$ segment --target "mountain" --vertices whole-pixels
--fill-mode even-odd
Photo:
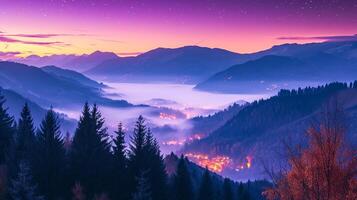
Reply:
[[[222,126],[248,104],[243,104],[243,105],[236,103],[234,103],[225,109],[208,116],[199,116],[192,118],[189,122],[191,126],[189,131],[193,134],[200,134],[204,135],[213,131]]]
[[[256,54],[261,56],[268,55],[272,55],[291,56],[301,58],[306,58],[311,57],[311,55],[325,54],[330,55],[335,55],[332,57],[336,57],[346,59],[350,59],[354,60],[357,59],[357,43],[356,39],[351,41],[331,41],[315,43],[299,44],[294,43],[292,44],[288,44],[276,45],[269,49],[255,53]]]
[[[292,141],[292,145],[304,141],[304,131],[314,122],[318,119],[319,114],[329,102],[337,100],[338,104],[344,109],[348,118],[346,121],[349,131],[347,137],[353,146],[357,146],[357,125],[355,125],[357,121],[357,81],[354,84],[334,83],[314,88],[309,87],[304,89],[292,90],[281,90],[279,94],[268,99],[254,102],[246,106],[242,109],[222,126],[209,134],[208,137],[195,141],[184,147],[184,152],[198,152],[210,155],[224,155],[229,156],[233,159],[240,160],[250,155],[253,160],[252,168],[248,170],[249,175],[245,174],[235,174],[238,176],[253,175],[257,176],[264,170],[262,164],[262,159],[269,160],[274,158],[277,160],[276,154],[284,152],[284,146],[282,142],[286,140]]]
[[[128,102],[121,100],[112,100],[103,97],[100,89],[83,85],[76,81],[66,79],[50,74],[39,68],[11,62],[0,62],[0,86],[6,89],[10,89],[44,107],[54,106],[55,107],[59,106],[61,107],[82,106],[84,102],[95,103],[102,105],[113,106],[132,106]]]
[[[55,66],[44,66],[46,67],[42,67],[41,69],[46,72],[57,77],[58,78],[63,79],[67,81],[74,81],[86,86],[97,88],[101,88],[105,87],[105,85],[101,83],[99,83],[89,78],[78,72],[71,70],[67,69],[63,69]]]
[[[215,74],[206,80],[200,83],[195,87],[198,89],[219,92],[235,93],[256,92],[265,92],[282,88],[294,88],[309,85],[317,85],[323,83],[334,81],[350,81],[354,80],[357,74],[357,41],[344,41],[342,42],[329,42],[305,44],[288,44],[277,46],[264,51],[255,53],[253,57],[259,58],[240,64],[234,65],[227,69]]]
[[[214,48],[214,49],[204,47],[192,46],[187,46],[183,47],[171,49],[169,48],[158,48],[134,57],[127,57],[108,60],[89,70],[86,73],[113,79],[113,78],[128,81],[143,81],[147,80],[152,81],[189,82],[203,79],[234,64],[241,62],[246,59],[243,55],[231,52],[226,50]]]
[[[117,55],[111,52],[104,52],[96,51],[91,54],[78,56],[65,64],[64,67],[68,68],[72,68],[82,72],[90,69],[96,66],[105,61],[119,58]]]
[[[21,111],[25,103],[27,103],[31,111],[32,116],[34,121],[34,125],[39,128],[39,126],[47,111],[47,110],[43,108],[37,104],[28,99],[27,99],[13,91],[4,89],[3,90],[0,86],[0,94],[5,97],[5,107],[8,108],[8,112],[16,119],[16,121],[19,119]],[[70,119],[66,116],[62,114],[58,113],[59,120],[61,124],[61,129],[62,133],[69,132],[73,133],[75,129],[77,124],[76,120]]]
[[[90,54],[76,55],[60,55],[40,56],[32,55],[24,58],[20,58],[13,61],[25,64],[39,67],[52,65],[81,72],[89,69],[96,66],[106,60],[117,59],[118,57],[117,55],[111,52],[103,52],[97,51]]]

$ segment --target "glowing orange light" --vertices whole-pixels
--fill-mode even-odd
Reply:
[[[236,171],[240,171],[242,170],[251,168],[252,164],[253,157],[249,156],[246,157],[246,162],[243,164],[238,165],[235,169]]]
[[[246,159],[247,160],[246,165],[247,168],[250,168],[252,163],[252,157],[251,156],[247,156]]]
[[[198,133],[196,134],[195,134],[191,136],[186,139],[169,140],[161,143],[164,145],[183,145],[187,142],[191,142],[193,141],[202,139],[204,135],[199,133]]]
[[[164,113],[160,113],[159,118],[161,119],[172,120],[176,120],[177,119],[176,115],[172,114]]]
[[[184,155],[194,162],[202,167],[206,167],[210,170],[216,172],[222,172],[224,168],[226,168],[232,161],[229,157],[225,156],[215,156],[211,158],[207,155],[203,154],[201,154],[188,153]]]

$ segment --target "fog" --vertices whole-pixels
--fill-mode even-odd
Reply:
[[[127,133],[127,140],[132,133],[134,123],[139,115],[143,115],[156,138],[159,140],[163,153],[168,153],[179,149],[189,136],[191,126],[190,122],[190,118],[201,115],[205,116],[213,113],[225,108],[230,105],[236,102],[240,103],[249,102],[259,99],[268,97],[268,94],[224,94],[204,92],[194,89],[194,85],[180,84],[156,83],[131,83],[103,82],[108,86],[103,92],[106,97],[113,99],[123,99],[135,105],[146,105],[126,108],[119,108],[100,106],[100,110],[105,120],[105,124],[108,128],[109,133],[112,133],[116,128],[119,122],[122,122]],[[79,119],[81,109],[66,109],[56,108],[56,111],[62,112],[75,119]],[[173,144],[172,141],[179,141],[179,144]]]

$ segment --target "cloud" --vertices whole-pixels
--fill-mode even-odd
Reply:
[[[118,55],[125,56],[136,56],[141,54],[144,52],[120,52],[122,53],[117,53]]]
[[[280,37],[276,39],[280,40],[319,40],[336,41],[350,41],[357,40],[357,34],[355,35],[344,35],[326,36],[319,36],[305,37],[301,36],[293,37]]]
[[[50,38],[60,36],[65,36],[65,34],[6,34],[5,36],[15,37],[19,37],[34,38]]]
[[[58,45],[68,45],[66,44],[65,43],[56,41],[52,42],[44,42],[30,41],[26,41],[12,38],[2,35],[0,35],[0,42],[11,43],[17,43],[33,45],[47,46]]]
[[[0,59],[9,60],[9,59],[13,59],[17,58],[18,55],[23,54],[20,52],[0,52]]]
[[[98,39],[101,41],[109,42],[120,43],[124,43],[124,41],[115,40],[105,39]]]
[[[90,36],[86,34],[7,34],[2,36],[15,37],[33,38],[49,38],[63,36]]]

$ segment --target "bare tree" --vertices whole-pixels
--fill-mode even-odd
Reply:
[[[287,145],[288,155],[288,162],[289,166],[288,170],[282,170],[278,175],[271,173],[273,180],[275,183],[275,187],[265,191],[264,194],[269,200],[274,200],[278,199],[285,200],[353,200],[357,199],[357,162],[356,151],[348,148],[345,144],[345,137],[346,127],[344,123],[345,119],[343,111],[337,105],[334,109],[326,108],[322,113],[320,123],[316,126],[312,126],[307,130],[308,142],[307,148],[293,148]]]

